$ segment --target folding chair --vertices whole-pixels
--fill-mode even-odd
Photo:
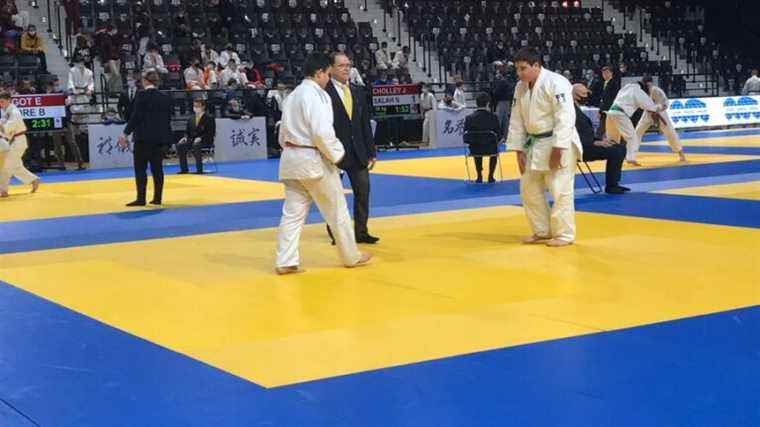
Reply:
[[[473,146],[482,145],[491,145],[496,144],[497,148],[495,156],[497,163],[500,181],[504,180],[500,154],[498,150],[498,135],[492,131],[466,131],[463,136],[463,140],[465,144],[464,150],[466,177],[465,183],[473,182],[471,175],[469,164],[469,158],[473,159],[478,158],[482,159],[486,158],[495,157],[491,154],[472,154],[472,150]]]
[[[577,162],[577,167],[592,193],[595,194],[602,193],[603,189],[600,183],[595,175],[592,171],[589,164],[585,161],[580,158]],[[585,165],[587,171],[584,171],[582,165]],[[588,178],[587,173],[591,176],[591,180]]]
[[[209,169],[204,166],[203,173],[218,173],[218,167],[214,157],[215,153],[215,150],[213,145],[207,146],[201,148],[202,163],[206,164],[213,167]]]

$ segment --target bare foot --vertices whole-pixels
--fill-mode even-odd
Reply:
[[[678,154],[679,158],[679,162],[687,162],[687,160],[685,154],[683,152],[679,152]]]
[[[0,194],[0,198],[5,198],[9,197],[9,196],[8,192],[1,192]]]
[[[372,258],[372,254],[368,253],[364,252],[366,253],[361,253],[360,260],[355,264],[351,266],[347,266],[347,268],[351,268],[360,267],[364,266],[368,264]]]
[[[551,238],[549,237],[534,235],[520,239],[523,244],[539,244],[544,243],[550,240]]]
[[[568,241],[559,239],[552,239],[547,242],[546,243],[547,246],[552,247],[562,247],[572,245],[573,243],[572,241]]]
[[[282,275],[297,274],[305,272],[305,270],[300,269],[299,266],[290,266],[286,267],[276,267],[275,271],[278,275]]]
[[[35,193],[38,189],[40,184],[40,180],[38,178],[31,183],[32,187],[31,193]]]

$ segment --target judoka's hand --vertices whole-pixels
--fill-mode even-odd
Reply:
[[[522,176],[525,172],[526,162],[526,156],[524,152],[522,151],[517,151],[517,160],[520,173]]]
[[[372,171],[376,163],[376,159],[374,158],[370,158],[368,162],[368,170]]]
[[[562,153],[562,149],[561,148],[553,147],[552,150],[550,157],[550,161],[549,165],[551,170],[556,170],[562,167],[561,162]]]

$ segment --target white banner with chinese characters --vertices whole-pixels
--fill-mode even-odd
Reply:
[[[248,120],[216,119],[215,156],[215,160],[219,162],[261,159],[267,159],[267,143],[266,120],[264,117],[254,117]]]
[[[464,109],[460,111],[456,111],[443,109],[439,109],[434,112],[435,118],[435,132],[431,132],[432,137],[431,142],[431,148],[459,147],[463,147],[464,122],[466,117],[474,111],[474,109]]]
[[[124,124],[92,124],[88,126],[89,154],[90,160],[89,169],[99,169],[133,167],[132,142],[131,136],[128,149],[120,148],[117,143],[119,136],[123,134]]]

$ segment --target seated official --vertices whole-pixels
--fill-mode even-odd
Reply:
[[[464,141],[469,147],[469,152],[473,155],[477,174],[476,182],[483,183],[483,178],[482,174],[483,168],[483,157],[489,157],[489,174],[488,183],[495,183],[494,174],[498,161],[498,143],[500,135],[500,127],[498,117],[489,110],[490,100],[490,96],[486,93],[481,92],[477,94],[476,99],[477,110],[465,118],[464,129],[465,134]],[[490,130],[493,134],[487,134]]]
[[[623,142],[619,144],[615,144],[607,141],[596,139],[592,123],[590,119],[582,111],[579,106],[588,96],[589,92],[584,84],[575,84],[573,87],[573,97],[575,102],[576,118],[576,128],[580,137],[583,147],[583,160],[586,161],[606,160],[606,179],[605,192],[611,194],[622,194],[630,189],[619,185],[622,172],[622,165],[626,155],[626,144]]]
[[[252,113],[246,110],[238,98],[231,98],[228,103],[225,111],[223,117],[235,120],[239,120],[241,119],[246,120],[252,118]]]
[[[203,174],[202,149],[213,146],[216,129],[215,118],[206,113],[206,102],[202,99],[196,99],[193,103],[194,116],[188,121],[186,129],[186,136],[179,141],[176,146],[180,164],[180,174],[188,174],[187,154],[191,149],[196,161],[196,169],[198,174]]]

